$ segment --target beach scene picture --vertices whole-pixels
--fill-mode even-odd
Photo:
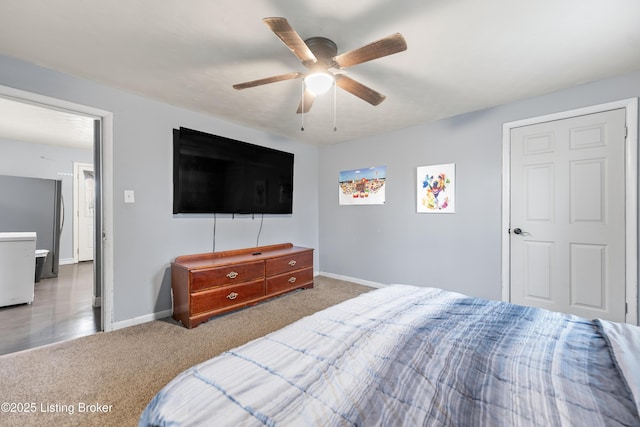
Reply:
[[[385,192],[386,166],[377,166],[371,167],[341,171],[339,175],[339,205],[364,205],[385,204]]]
[[[455,163],[438,165],[422,166],[417,168],[417,212],[422,213],[451,213],[455,212]]]

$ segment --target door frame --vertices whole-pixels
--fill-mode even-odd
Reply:
[[[79,186],[79,176],[82,171],[89,168],[93,171],[95,166],[91,163],[73,162],[74,172],[74,181],[73,188],[74,192],[73,209],[73,259],[75,264],[79,262],[80,233],[78,209],[81,193]]]
[[[101,315],[102,331],[107,332],[113,330],[113,296],[114,258],[112,241],[113,241],[113,118],[112,112],[35,93],[0,85],[0,96],[4,98],[32,104],[51,109],[66,111],[79,115],[93,118],[99,123],[101,131],[94,146],[94,157],[101,161],[94,163],[94,170],[101,178],[96,186],[96,199],[100,199],[101,204],[96,203],[96,215],[100,214],[101,218],[100,225],[96,224],[96,239],[95,250],[100,256],[94,257],[94,267],[100,276],[94,278],[101,283]]]
[[[503,143],[502,152],[503,156],[502,185],[502,240],[501,245],[502,259],[501,263],[502,301],[510,301],[510,211],[511,197],[510,193],[511,185],[510,180],[511,132],[513,128],[525,126],[617,109],[624,108],[626,113],[627,136],[625,142],[625,226],[626,230],[625,249],[625,265],[626,297],[627,311],[625,317],[625,322],[638,326],[638,295],[639,291],[638,274],[638,104],[638,98],[630,98],[622,100],[561,112],[504,123],[502,139]]]

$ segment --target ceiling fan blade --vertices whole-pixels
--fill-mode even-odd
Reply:
[[[300,60],[305,66],[309,66],[317,62],[316,58],[304,41],[286,19],[281,17],[269,17],[262,20]]]
[[[359,48],[341,54],[334,57],[332,61],[334,66],[340,68],[344,68],[359,64],[406,50],[407,46],[405,39],[400,33],[396,33],[389,36],[371,43]]]
[[[307,89],[304,93],[303,98],[300,102],[300,103],[296,112],[298,114],[304,113],[308,113],[315,99],[316,95],[315,93]],[[303,109],[304,106],[304,111]]]
[[[386,96],[381,94],[358,82],[344,75],[336,75],[336,85],[342,89],[360,98],[374,106],[378,105],[386,99]]]
[[[233,89],[240,90],[257,86],[268,84],[285,80],[295,79],[303,76],[303,73],[297,72],[293,72],[289,73],[256,80],[251,81],[233,85]]]

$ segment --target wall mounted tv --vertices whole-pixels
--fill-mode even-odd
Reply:
[[[292,214],[294,154],[181,127],[173,130],[173,214],[204,213],[251,214]]]

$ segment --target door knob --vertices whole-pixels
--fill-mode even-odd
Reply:
[[[513,228],[513,233],[519,235],[523,234],[523,231],[519,228],[515,228],[514,230]]]

